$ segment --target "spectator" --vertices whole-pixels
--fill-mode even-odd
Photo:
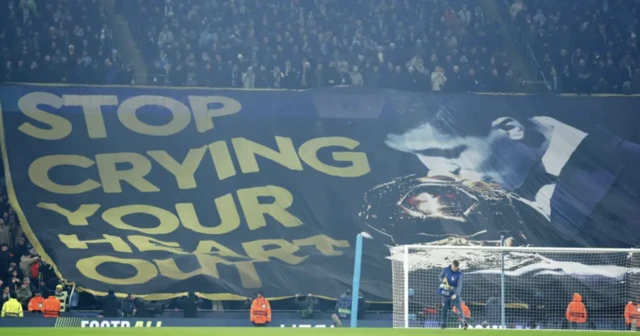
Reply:
[[[297,294],[294,299],[294,303],[298,309],[301,319],[310,319],[314,317],[315,310],[316,310],[319,304],[318,299],[311,293],[306,296],[301,296]]]
[[[118,311],[119,307],[118,302],[118,300],[114,293],[114,291],[110,289],[107,296],[103,299],[103,311],[102,313],[103,317],[112,318],[119,317],[120,315]]]
[[[431,82],[432,90],[436,92],[437,92],[441,91],[443,86],[444,86],[447,81],[447,78],[444,73],[444,69],[438,66],[436,66],[435,70],[431,74]]]
[[[126,298],[122,300],[121,306],[121,310],[123,314],[124,317],[132,317],[136,315],[136,310],[135,295],[133,294],[129,294]]]
[[[29,249],[26,239],[22,236],[18,236],[17,241],[12,250],[13,254],[13,260],[17,263],[21,263],[23,255],[24,256],[29,255]]]
[[[16,291],[16,297],[22,306],[26,308],[30,299],[33,297],[32,292],[31,292],[29,283],[22,283],[20,287]]]
[[[251,306],[253,302],[257,296],[257,294],[256,294],[252,297],[247,297],[244,302],[242,308],[242,310],[250,310]]]
[[[68,298],[68,292],[64,290],[64,286],[62,285],[57,285],[55,290],[54,295],[60,303],[62,312],[66,311],[67,302]]]
[[[28,306],[28,311],[34,313],[42,313],[44,309],[44,299],[42,296],[40,291],[35,291],[34,294],[35,296],[29,301]]]
[[[631,82],[632,89],[633,87],[632,93],[636,94],[640,94],[640,68],[636,68],[635,73],[632,79],[632,84]]]
[[[189,292],[187,297],[183,298],[183,299],[180,304],[182,307],[184,315],[184,318],[197,318],[198,299],[195,294],[194,292]]]
[[[550,75],[549,79],[549,83],[551,87],[551,92],[555,93],[559,93],[563,92],[562,88],[561,79],[558,74],[556,68],[552,64],[551,69],[549,75]]]
[[[6,225],[5,224],[4,220],[0,218],[0,245],[4,247],[6,246],[7,248],[11,246],[12,241],[11,240],[11,235],[10,228]],[[3,250],[6,252],[7,250],[8,249]]]
[[[31,283],[31,281],[29,277],[24,277],[22,283],[28,285],[29,288],[32,293],[36,293],[35,292],[37,289],[37,287]]]
[[[13,291],[17,290],[20,286],[22,282],[20,279],[20,275],[18,269],[16,269],[15,264],[14,265],[10,265],[9,270],[8,285],[11,289],[11,291]]]
[[[7,244],[1,244],[0,247],[0,281],[4,280],[5,279],[9,276],[9,268],[11,261],[11,255],[9,251],[8,246]]]
[[[42,278],[39,282],[39,289],[41,292],[42,296],[46,298],[47,297],[52,293],[46,284],[46,282]]]
[[[36,256],[32,256],[31,253],[28,252],[20,258],[20,268],[22,272],[23,276],[29,277],[32,273],[31,269],[32,265],[38,261],[40,257]]]
[[[467,76],[466,91],[469,92],[482,92],[482,85],[479,78],[477,77],[475,72],[473,69],[469,69],[468,78]]]
[[[6,287],[3,287],[1,296],[0,297],[0,305],[4,305],[4,303],[8,301],[11,297],[11,288],[8,286],[4,286]]]
[[[503,83],[502,79],[499,74],[497,69],[493,69],[487,81],[487,87],[490,92],[503,92]]]
[[[133,302],[134,302],[135,311],[134,315],[137,317],[153,317],[155,313],[153,313],[149,311],[147,302],[142,298],[134,298]]]
[[[363,87],[364,85],[364,80],[362,74],[360,73],[357,65],[353,66],[352,71],[349,75],[350,75],[350,81],[352,86],[356,86]]]
[[[242,73],[242,78],[243,88],[248,89],[252,89],[256,87],[256,76],[251,65],[247,69],[246,73]]]

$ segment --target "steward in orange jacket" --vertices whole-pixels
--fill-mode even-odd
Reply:
[[[639,304],[635,304],[633,303],[635,302],[631,301],[626,305],[625,309],[624,316],[627,327],[628,328],[630,328],[633,320],[636,320],[636,324],[640,327],[640,306]]]
[[[465,318],[471,318],[471,313],[469,307],[463,302],[461,302],[461,307],[463,311],[463,314]],[[457,308],[454,305],[453,310],[454,314],[458,314]]]
[[[586,323],[587,319],[587,311],[585,306],[582,300],[582,296],[577,293],[573,293],[573,301],[569,303],[566,312],[566,318],[570,323],[575,324],[582,324]]]
[[[41,296],[41,292],[37,290],[34,297],[29,301],[28,306],[28,311],[31,312],[41,312],[43,311],[44,303],[45,299]]]
[[[262,293],[258,293],[257,298],[253,300],[250,311],[250,322],[254,324],[254,326],[265,326],[271,322],[271,308],[269,303],[267,299],[263,297]]]
[[[54,296],[56,295],[50,295],[44,302],[44,309],[43,311],[44,317],[48,317],[55,318],[59,317],[60,309],[61,311],[61,306],[60,301]]]

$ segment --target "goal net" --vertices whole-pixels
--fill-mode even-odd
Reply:
[[[575,329],[622,330],[630,326],[625,319],[625,308],[630,301],[640,300],[640,253],[633,253],[633,249],[590,249],[504,247],[496,246],[457,246],[427,245],[391,247],[391,254],[393,278],[393,327],[440,327],[442,300],[436,290],[442,282],[438,275],[455,260],[459,260],[463,275],[461,298],[464,303],[463,309],[469,316],[469,328]],[[450,312],[446,323],[449,328],[461,327],[457,315]],[[583,303],[586,312],[586,320],[581,319],[581,304],[572,304],[570,320],[566,319],[568,306],[574,301]],[[640,321],[633,319],[632,327],[640,326]]]

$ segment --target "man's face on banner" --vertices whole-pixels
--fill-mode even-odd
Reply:
[[[401,151],[415,154],[419,159],[429,170],[429,175],[454,174],[472,181],[480,181],[499,184],[506,190],[512,191],[521,186],[534,160],[534,150],[521,142],[524,136],[524,129],[521,123],[514,119],[505,117],[497,119],[485,127],[484,135],[461,135],[445,131],[426,123],[400,134],[391,134],[387,135],[386,143],[389,147]]]

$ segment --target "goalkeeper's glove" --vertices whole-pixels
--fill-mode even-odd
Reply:
[[[442,282],[443,282],[440,286],[440,288],[446,290],[450,290],[451,287],[450,286],[446,277],[444,277]]]
[[[444,290],[448,290],[447,291],[451,290],[451,287],[447,284],[444,283],[440,285],[440,288]]]

